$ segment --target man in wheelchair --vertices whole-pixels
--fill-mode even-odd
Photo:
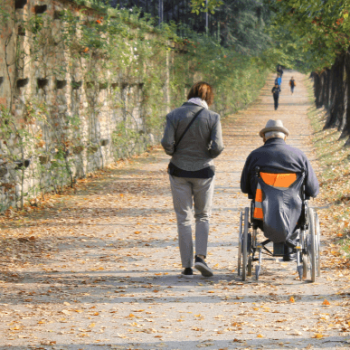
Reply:
[[[248,194],[248,198],[252,199],[252,217],[254,224],[262,230],[266,238],[275,243],[284,243],[284,250],[283,261],[291,261],[290,255],[295,247],[298,234],[298,223],[301,217],[303,204],[303,200],[318,196],[319,190],[319,184],[313,169],[305,154],[299,149],[287,145],[285,141],[290,132],[283,125],[282,120],[269,120],[259,134],[263,139],[264,145],[250,153],[245,163],[241,176],[241,191]]]

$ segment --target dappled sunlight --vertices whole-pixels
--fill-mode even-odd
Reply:
[[[258,134],[268,119],[281,119],[291,133],[287,142],[304,150],[320,175],[310,137],[313,132],[306,119],[309,104],[301,73],[292,72],[299,83],[295,95],[281,95],[281,106],[275,113],[271,94],[267,95],[272,79],[268,80],[259,101],[246,109],[223,120],[225,151],[216,161],[216,184],[208,249],[208,264],[214,269],[214,276],[208,279],[195,272],[193,280],[180,277],[181,266],[177,238],[177,228],[166,169],[169,158],[158,148],[79,182],[76,187],[60,195],[47,195],[42,203],[26,212],[11,212],[2,223],[0,246],[4,249],[0,258],[1,282],[0,313],[3,323],[10,325],[0,331],[1,336],[10,345],[3,348],[23,350],[29,339],[50,349],[78,350],[98,346],[107,349],[134,349],[171,348],[190,349],[204,347],[216,349],[222,348],[277,349],[287,346],[299,349],[318,347],[333,349],[335,344],[342,344],[347,341],[348,331],[346,310],[349,306],[348,287],[349,269],[344,270],[344,260],[332,238],[334,227],[326,213],[328,203],[321,197],[310,204],[319,211],[323,236],[321,276],[316,283],[299,280],[295,262],[283,262],[276,258],[264,256],[263,269],[258,282],[252,276],[244,283],[237,274],[237,264],[239,213],[250,202],[240,191],[240,175],[246,158],[252,150],[263,144]],[[316,137],[329,141],[321,132]],[[291,72],[285,71],[286,81]],[[299,108],[289,109],[290,104]]]

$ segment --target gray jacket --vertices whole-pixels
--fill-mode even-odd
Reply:
[[[161,143],[166,153],[172,156],[171,161],[174,165],[183,170],[190,171],[197,171],[213,165],[213,158],[217,157],[224,149],[220,117],[217,113],[204,108],[189,129],[177,147],[175,154],[174,151],[174,146],[194,116],[202,107],[194,104],[186,102],[180,107],[170,112],[166,118],[166,124],[164,134]]]

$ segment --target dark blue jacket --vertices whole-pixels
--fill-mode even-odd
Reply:
[[[280,87],[278,86],[277,88],[274,86],[271,91],[275,96],[279,96],[279,94],[281,91]]]
[[[281,77],[277,77],[275,80],[274,84],[276,85],[277,83],[280,87],[281,86],[282,80],[282,78]]]
[[[241,189],[243,193],[247,193],[250,198],[254,198],[256,189],[255,178],[255,169],[258,165],[263,170],[267,172],[281,173],[292,172],[300,172],[305,170],[306,174],[305,189],[306,198],[318,196],[319,190],[319,184],[315,174],[311,165],[305,154],[299,149],[287,145],[283,139],[277,138],[266,140],[266,143],[261,147],[251,152],[246,161],[241,176]]]

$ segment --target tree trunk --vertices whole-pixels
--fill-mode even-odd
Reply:
[[[337,67],[338,77],[336,82],[336,93],[335,100],[333,108],[333,112],[335,115],[336,122],[336,126],[338,126],[338,131],[342,131],[343,125],[343,119],[345,107],[344,104],[345,91],[344,80],[344,75],[345,57],[345,53],[342,53],[338,58],[338,69]]]
[[[345,88],[345,95],[344,104],[345,108],[343,120],[343,126],[342,133],[340,137],[341,138],[349,137],[350,135],[350,48],[349,48],[345,56],[345,78],[344,82]],[[350,146],[350,138],[346,142],[345,146]]]
[[[325,104],[326,92],[325,92],[328,86],[327,80],[328,78],[328,73],[327,71],[323,71],[323,72],[319,74],[320,84],[319,98],[317,102],[318,108],[324,107]]]
[[[343,77],[344,67],[343,69],[344,61],[344,54],[337,57],[336,61],[332,67],[331,72],[331,86],[330,103],[328,108],[329,114],[324,128],[330,128],[338,126],[341,124],[341,118],[343,111],[344,106],[343,105]]]
[[[320,94],[322,90],[321,85],[321,79],[318,73],[313,72],[312,75],[313,80],[314,84],[314,92],[316,108],[320,108],[323,106],[321,105],[320,104]]]
[[[343,136],[343,131],[345,128],[347,123],[346,116],[347,112],[348,90],[347,77],[346,62],[348,54],[347,52],[344,53],[343,68],[343,74],[342,87],[343,91],[342,102],[342,112],[340,116],[340,124],[338,128],[338,130],[342,132],[342,133],[339,139],[341,139],[345,136]]]
[[[325,109],[327,109],[329,104],[329,88],[331,71],[328,69],[326,69],[322,74],[322,78],[323,82],[322,87],[322,105],[323,105]]]
[[[318,101],[316,101],[317,105],[317,108],[320,108],[324,106],[325,101],[324,96],[325,96],[325,92],[327,73],[325,72],[323,72],[319,74],[319,92]]]

